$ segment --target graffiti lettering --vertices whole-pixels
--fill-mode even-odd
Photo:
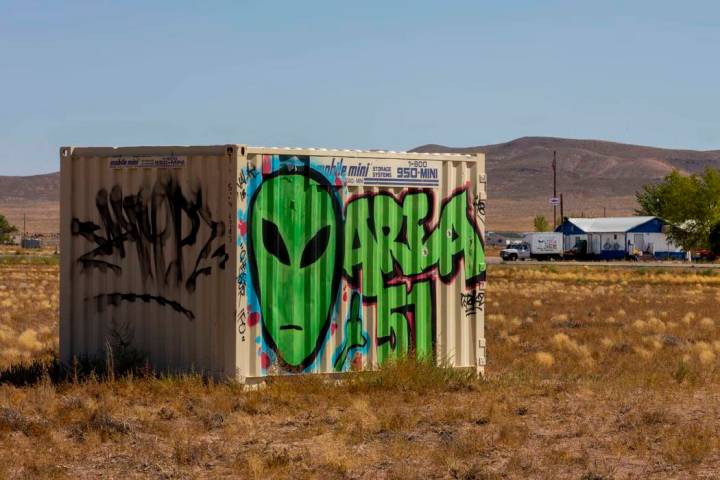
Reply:
[[[212,214],[204,203],[201,188],[189,198],[183,194],[175,177],[168,173],[160,176],[151,189],[141,188],[137,194],[124,195],[120,186],[116,185],[108,192],[105,188],[98,190],[95,201],[101,225],[73,218],[71,226],[72,234],[82,236],[97,246],[76,259],[84,270],[97,268],[104,272],[109,269],[118,275],[122,273],[122,261],[128,255],[127,248],[134,248],[145,291],[153,282],[158,293],[166,289],[182,286],[191,293],[196,290],[198,278],[211,274],[213,260],[220,269],[224,269],[229,258],[224,243],[218,245],[225,233],[225,223],[212,220]],[[102,298],[110,296],[110,304],[115,305],[119,301],[133,301],[139,299],[169,306],[192,319],[192,312],[159,295],[149,295],[144,291],[137,293],[105,294]],[[192,269],[186,273],[184,250],[194,246],[201,241],[199,251],[191,260]],[[200,239],[203,226],[208,230],[207,238],[203,243]],[[97,302],[104,305],[109,302]]]
[[[473,208],[475,216],[478,220],[484,223],[485,219],[486,209],[486,205],[485,201],[481,199],[481,197],[477,194],[473,200]]]
[[[484,305],[485,299],[485,293],[481,291],[476,292],[462,293],[460,295],[460,302],[465,311],[466,316],[475,315],[477,311],[482,311]]]
[[[241,297],[244,297],[246,294],[247,256],[247,251],[243,242],[237,247],[239,248],[238,259],[238,275],[237,279],[238,287],[238,292]]]
[[[244,343],[245,339],[245,335],[247,328],[246,318],[247,314],[244,308],[240,308],[237,313],[236,322],[238,325],[238,332],[241,336],[241,339]]]
[[[238,194],[241,200],[245,202],[247,195],[247,186],[248,182],[256,177],[259,173],[254,165],[249,164],[247,168],[243,169],[240,173],[237,183],[238,189]]]
[[[461,189],[444,201],[440,213],[439,223],[434,226],[429,226],[432,216],[432,194],[426,191],[407,193],[399,201],[391,194],[383,193],[351,199],[346,208],[346,223],[349,230],[346,236],[344,270],[351,283],[358,285],[360,271],[363,277],[362,286],[364,296],[375,298],[388,283],[422,280],[431,277],[431,273],[437,271],[438,276],[446,282],[450,281],[457,270],[459,259],[466,258],[465,277],[466,285],[472,285],[484,275],[484,257],[481,239],[469,213],[467,191]]]
[[[433,197],[430,191],[407,192],[399,199],[388,193],[374,194],[351,199],[346,208],[345,274],[351,284],[361,289],[365,302],[377,302],[378,313],[377,332],[378,357],[381,362],[412,351],[419,356],[430,356],[433,352],[435,317],[433,297],[436,277],[446,283],[451,281],[458,270],[459,259],[465,259],[465,283],[468,288],[484,277],[484,256],[480,237],[472,220],[466,189],[461,189],[442,202],[438,224],[431,226]]]

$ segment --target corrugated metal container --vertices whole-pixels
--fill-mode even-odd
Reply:
[[[485,363],[484,310],[485,258],[483,244],[486,190],[484,156],[250,147],[237,145],[203,147],[61,148],[61,358],[68,365],[74,357],[103,356],[108,346],[124,343],[146,354],[156,370],[193,371],[246,381],[274,374],[313,372],[330,373],[373,368],[389,359],[404,355],[432,356],[439,362],[482,370]]]

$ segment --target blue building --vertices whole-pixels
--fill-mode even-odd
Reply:
[[[645,255],[651,255],[659,259],[681,259],[685,258],[685,253],[680,247],[675,245],[666,237],[666,222],[655,216],[633,216],[629,217],[580,218],[565,218],[555,231],[563,233],[565,252],[574,249],[580,254],[603,260],[616,259],[622,259],[634,252],[640,252]]]

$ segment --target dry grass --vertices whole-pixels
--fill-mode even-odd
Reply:
[[[14,264],[0,266],[0,368],[7,368],[10,364],[36,357],[43,352],[57,349],[58,315],[58,270],[56,266]]]
[[[391,365],[377,374],[356,374],[337,386],[317,376],[273,380],[261,390],[245,391],[237,384],[208,382],[194,376],[165,378],[126,376],[107,381],[91,376],[57,382],[54,369],[17,365],[43,356],[45,348],[56,348],[57,310],[57,268],[52,266],[0,266],[1,346],[5,366],[12,362],[15,370],[0,375],[0,478],[150,477],[175,478],[217,477],[262,478],[559,478],[578,479],[641,478],[712,478],[720,468],[720,315],[720,275],[682,271],[589,269],[494,268],[490,273],[487,301],[488,377],[479,381],[465,373],[409,362]],[[20,386],[21,381],[36,378],[32,385]]]

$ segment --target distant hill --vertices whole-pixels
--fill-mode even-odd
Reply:
[[[552,208],[548,206],[548,199],[552,194],[552,167],[553,150],[558,152],[558,192],[564,192],[565,214],[591,216],[632,214],[636,206],[634,195],[645,184],[659,181],[675,167],[683,173],[700,173],[708,166],[720,168],[720,150],[706,151],[667,149],[593,140],[579,140],[545,137],[524,137],[506,143],[460,148],[431,144],[415,148],[417,152],[485,153],[488,178],[488,228],[493,229],[531,229],[533,215],[543,214],[552,220]]]
[[[58,172],[48,174],[29,176],[0,176],[0,201],[50,201],[59,202],[60,176]]]
[[[558,191],[564,194],[566,215],[591,216],[632,214],[636,206],[634,194],[646,184],[659,181],[675,167],[684,173],[701,173],[707,166],[720,168],[720,150],[706,151],[667,149],[593,140],[580,140],[544,137],[524,137],[506,143],[461,148],[430,144],[417,147],[413,151],[423,152],[486,153],[488,184],[488,228],[492,230],[531,230],[533,215],[544,214],[552,221],[552,209],[548,204],[548,199],[552,194],[552,172],[551,165],[554,150],[558,152]],[[28,218],[28,230],[46,233],[59,231],[59,173],[20,177],[0,176],[0,213],[4,214],[19,226],[24,212]]]
[[[51,236],[59,232],[59,194],[60,176],[58,172],[48,174],[29,176],[0,176],[0,213],[21,230],[25,219],[28,233],[39,233]]]
[[[551,164],[554,150],[558,155],[558,188],[567,193],[586,193],[590,191],[595,195],[631,195],[649,181],[663,179],[674,167],[685,173],[701,173],[706,166],[720,167],[720,150],[708,151],[676,150],[656,148],[593,140],[577,140],[543,137],[524,137],[507,143],[463,148],[457,148],[438,145],[425,145],[412,150],[419,152],[485,153],[490,193],[500,198],[531,198],[552,193],[552,175]]]

